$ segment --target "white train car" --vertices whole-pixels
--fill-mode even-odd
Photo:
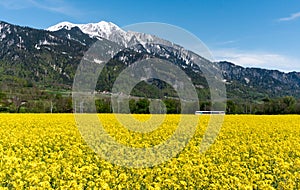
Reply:
[[[225,114],[225,111],[196,111],[195,114],[196,115],[211,114]]]

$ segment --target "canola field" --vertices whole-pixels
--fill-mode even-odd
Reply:
[[[194,135],[182,152],[164,163],[152,167],[140,168],[130,168],[113,164],[98,156],[84,141],[75,123],[74,114],[0,114],[0,189],[300,189],[300,116],[293,115],[289,116],[262,116],[240,115],[226,115],[220,132],[214,144],[204,153],[199,152],[200,144],[210,116],[190,116],[199,118],[199,124]],[[123,144],[138,147],[148,147],[166,140],[176,128],[178,116],[174,115],[167,115],[164,124],[155,131],[144,134],[130,131],[117,124],[113,115],[100,113],[99,117],[107,131],[118,141]],[[145,115],[136,115],[139,120],[147,120],[149,116]]]

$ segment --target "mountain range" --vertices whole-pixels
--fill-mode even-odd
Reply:
[[[102,21],[98,23],[80,24],[75,24],[68,22],[62,22],[43,30],[15,25],[0,21],[0,75],[1,91],[5,92],[22,87],[34,87],[49,90],[62,90],[71,91],[73,81],[76,70],[81,60],[85,53],[93,44],[99,40],[104,40],[108,43],[113,43],[124,47],[124,50],[115,55],[109,62],[99,77],[98,85],[96,91],[103,92],[111,91],[112,85],[120,72],[129,65],[136,61],[151,57],[163,59],[171,62],[182,68],[195,85],[200,98],[209,99],[209,93],[208,86],[203,73],[199,67],[193,63],[192,54],[182,47],[152,35],[130,31],[125,31],[113,23]],[[289,96],[300,97],[300,72],[295,72],[285,73],[280,71],[255,68],[245,68],[226,61],[212,62],[201,57],[203,62],[218,65],[223,76],[223,81],[226,85],[227,95],[228,99],[250,100],[259,101],[266,97],[276,97]],[[142,96],[154,97],[158,94],[165,96],[176,96],[176,93],[172,87],[163,81],[153,80],[138,85],[133,91],[133,95]]]

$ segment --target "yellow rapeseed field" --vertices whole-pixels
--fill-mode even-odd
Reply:
[[[81,136],[75,122],[74,115],[70,114],[0,114],[0,189],[113,189],[300,189],[300,116],[276,116],[226,115],[220,132],[214,144],[204,153],[200,154],[199,148],[210,116],[189,116],[199,118],[199,124],[193,137],[181,153],[161,164],[146,168],[129,168],[113,164],[98,156],[85,142]],[[149,147],[159,144],[170,137],[178,124],[178,115],[167,115],[163,124],[152,132],[144,134],[130,131],[119,124],[113,115],[102,113],[99,117],[108,133],[117,141],[127,146],[138,147]],[[135,115],[138,120],[147,120],[150,116],[144,115]]]

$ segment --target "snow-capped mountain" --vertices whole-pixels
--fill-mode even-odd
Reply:
[[[112,22],[101,21],[97,23],[79,24],[75,24],[68,22],[62,22],[48,28],[46,30],[54,32],[57,31],[62,31],[62,29],[69,31],[77,27],[85,34],[89,35],[91,38],[104,39],[102,38],[109,40],[118,44],[125,47],[130,47],[134,49],[137,44],[142,45],[145,50],[149,53],[154,53],[163,57],[169,57],[171,54],[176,55],[177,59],[182,59],[185,63],[187,65],[193,66],[192,54],[184,48],[169,41],[160,38],[154,35],[132,31],[125,31]],[[194,71],[198,72],[199,68],[194,67]],[[203,61],[208,61],[203,58],[197,56],[197,58],[203,59]]]
[[[52,31],[58,31],[62,29],[69,30],[73,28],[78,27],[83,33],[87,34],[92,38],[104,38],[117,43],[126,47],[130,46],[134,44],[141,44],[144,46],[148,43],[153,43],[153,42],[169,46],[173,46],[174,44],[168,41],[159,38],[153,35],[142,33],[131,31],[125,31],[113,23],[111,22],[101,21],[97,23],[79,24],[75,24],[68,22],[62,22],[48,28],[45,30]]]
[[[99,37],[108,39],[113,33],[119,33],[124,34],[125,32],[120,28],[116,25],[110,22],[101,21],[97,23],[81,24],[75,24],[68,22],[62,22],[48,28],[46,29],[49,31],[57,31],[63,29],[70,30],[75,27],[78,27],[82,32],[87,34],[91,37]]]
[[[152,35],[130,31],[125,31],[113,23],[102,21],[98,23],[82,24],[74,24],[67,22],[63,22],[51,27],[46,30],[42,30],[26,27],[19,26],[0,21],[0,84],[6,84],[5,80],[13,76],[24,83],[42,84],[59,88],[63,85],[66,89],[70,88],[73,81],[74,74],[83,56],[98,39],[110,45],[118,44],[126,47],[112,59],[114,66],[108,71],[110,80],[104,78],[105,84],[111,84],[111,79],[119,73],[114,70],[116,65],[119,69],[123,69],[135,61],[141,60],[153,57],[166,60],[182,68],[192,80],[198,90],[205,90],[205,79],[200,75],[206,71],[195,67],[195,57],[201,60],[201,56],[193,56],[193,53],[180,46]],[[254,97],[277,96],[296,94],[300,94],[300,73],[285,73],[260,69],[244,68],[225,62],[218,63],[222,71],[228,90],[228,94],[232,97],[239,96],[241,97],[250,94]],[[202,64],[214,64],[203,59]]]

